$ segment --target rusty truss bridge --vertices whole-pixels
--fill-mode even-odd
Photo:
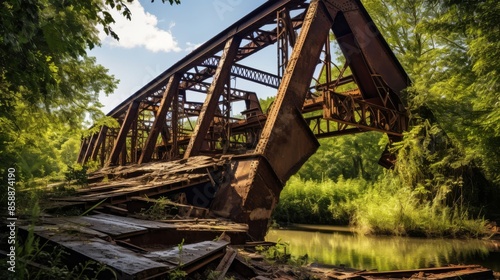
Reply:
[[[390,142],[398,141],[408,126],[408,116],[400,93],[411,84],[405,72],[359,0],[277,0],[267,2],[205,43],[148,83],[109,113],[120,124],[119,128],[101,127],[99,132],[83,140],[78,159],[81,165],[95,160],[102,166],[102,170],[90,175],[90,182],[96,184],[79,197],[65,200],[90,202],[108,198],[105,203],[111,208],[131,211],[131,201],[137,202],[141,196],[150,198],[173,195],[183,198],[186,205],[190,205],[213,217],[223,217],[248,225],[248,235],[255,240],[263,240],[272,211],[286,182],[318,148],[320,138],[371,131],[387,133]],[[274,92],[274,100],[269,109],[263,111],[258,97],[268,97],[267,92]],[[387,151],[382,154],[379,162],[389,168],[396,159]],[[266,70],[251,65],[262,64],[264,52]]]

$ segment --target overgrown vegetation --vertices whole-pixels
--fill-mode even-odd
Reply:
[[[500,165],[499,143],[500,137],[499,63],[500,43],[498,30],[500,6],[497,1],[487,1],[381,0],[363,0],[364,5],[413,81],[413,85],[404,96],[410,112],[411,129],[393,149],[398,159],[395,169],[384,171],[375,165],[386,141],[384,136],[374,133],[341,137],[334,140],[322,140],[320,149],[289,182],[283,192],[275,216],[278,222],[351,224],[363,233],[376,233],[429,236],[479,236],[484,233],[487,219],[499,220],[500,185],[498,169]]]
[[[17,257],[16,271],[17,279],[53,279],[57,280],[72,279],[80,279],[84,280],[91,279],[97,279],[104,276],[108,279],[117,279],[115,272],[104,265],[91,260],[83,262],[77,263],[73,266],[68,266],[69,253],[62,248],[51,244],[47,242],[41,242],[40,238],[35,238],[31,227],[25,239],[21,244],[23,246],[19,246],[16,253]],[[5,267],[3,271],[7,270]],[[8,276],[6,279],[10,279]]]
[[[290,254],[290,247],[288,243],[278,240],[275,245],[271,246],[256,246],[256,251],[263,255],[266,260],[272,263],[277,264],[286,264],[294,266],[302,266],[307,264],[309,260],[308,259],[308,255],[306,254],[302,256],[294,257]]]
[[[152,206],[146,209],[143,209],[140,213],[140,215],[147,219],[152,220],[159,220],[173,218],[178,211],[178,209],[171,200],[166,197],[160,197],[154,201]]]
[[[73,182],[78,185],[83,186],[87,186],[88,176],[87,172],[88,168],[87,166],[82,166],[78,165],[76,166],[68,166],[68,171],[65,172],[65,179],[68,184],[68,185],[72,183]]]

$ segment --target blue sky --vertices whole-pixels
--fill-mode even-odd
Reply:
[[[239,19],[265,2],[265,0],[244,1],[240,0],[181,0],[181,4],[172,6],[165,4],[158,0],[153,3],[149,0],[136,1],[128,6],[132,13],[132,20],[128,21],[120,15],[114,15],[116,22],[114,29],[120,38],[120,42],[101,34],[102,46],[91,50],[89,54],[96,57],[98,63],[109,69],[109,73],[115,76],[120,82],[115,93],[107,97],[101,95],[101,101],[104,105],[103,112],[108,112],[140,88],[187,54],[195,47],[203,43]]]

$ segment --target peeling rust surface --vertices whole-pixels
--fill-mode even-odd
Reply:
[[[83,139],[79,159],[80,164],[94,158],[105,167],[89,177],[92,185],[77,196],[59,199],[61,203],[80,202],[88,206],[104,199],[103,207],[125,216],[155,204],[161,196],[176,200],[179,210],[176,214],[189,218],[223,218],[248,225],[247,238],[251,240],[263,240],[273,211],[278,202],[281,191],[287,181],[319,147],[319,138],[369,131],[379,131],[387,134],[391,142],[398,141],[408,125],[408,116],[401,92],[410,85],[409,79],[359,0],[322,0],[304,1],[281,0],[267,2],[204,44],[154,79],[109,113],[122,124],[119,130],[102,127],[99,133]],[[277,47],[276,68],[277,74],[245,65],[249,57],[263,49],[273,46]],[[253,83],[266,86],[276,91],[274,101],[269,109],[264,111],[259,103],[259,94],[254,87],[245,85]],[[332,44],[338,44],[346,62],[338,72],[332,71]],[[381,156],[380,163],[390,169],[396,159],[387,149]],[[207,94],[204,102],[191,98],[193,92]],[[237,102],[244,105],[238,118],[235,111]],[[246,80],[244,88],[239,88],[232,81]],[[335,33],[335,39],[330,41],[330,32]],[[353,74],[343,75],[348,68]]]

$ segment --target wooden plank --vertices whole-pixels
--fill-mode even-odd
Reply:
[[[115,142],[108,162],[106,166],[116,165],[118,162],[120,154],[125,146],[125,141],[129,130],[133,122],[136,118],[139,108],[140,102],[134,101],[130,105],[117,137]]]
[[[447,280],[463,279],[480,280],[486,280],[495,279],[494,276],[493,271],[489,269],[480,267],[482,268],[468,269],[460,270],[446,273],[434,274],[418,274],[419,279],[426,279]]]
[[[80,216],[76,217],[68,217],[60,218],[66,221],[93,229],[94,230],[105,233],[115,238],[122,238],[135,235],[142,234],[148,232],[148,229],[140,226],[123,223],[116,221],[105,220],[95,216]]]
[[[358,275],[365,276],[377,277],[386,278],[395,278],[410,277],[415,274],[419,273],[430,274],[439,274],[453,272],[461,270],[467,270],[471,271],[482,267],[478,265],[463,265],[459,266],[451,266],[445,267],[427,268],[407,270],[383,271],[375,271],[361,272],[357,273]]]
[[[175,266],[167,263],[160,263],[144,257],[129,250],[98,238],[94,237],[62,231],[58,228],[50,228],[42,226],[35,226],[34,231],[36,235],[49,240],[73,252],[75,252],[85,257],[106,265],[116,271],[119,279],[143,279],[156,274],[170,270],[175,268]]]
[[[192,224],[188,224],[186,225],[182,224],[178,224],[177,227],[178,230],[187,230],[185,229],[194,230],[200,230],[217,231],[224,232],[222,231],[241,232],[247,232],[248,230],[248,226],[239,224],[231,225],[212,225]]]
[[[188,178],[182,178],[170,181],[156,182],[149,184],[136,186],[128,188],[113,190],[107,192],[91,193],[86,195],[71,197],[54,198],[53,201],[63,201],[86,202],[97,202],[106,199],[113,199],[121,196],[128,197],[125,201],[128,201],[130,197],[137,196],[145,194],[150,195],[162,194],[172,190],[177,190],[210,181],[206,174],[192,175]]]
[[[112,205],[103,205],[102,207],[105,209],[104,212],[112,214],[124,216],[128,215],[128,210],[124,208]]]
[[[226,253],[221,261],[215,270],[215,271],[219,272],[218,278],[216,279],[220,280],[223,280],[228,270],[231,265],[237,254],[237,251],[229,247],[228,247],[226,251]]]
[[[191,205],[178,203],[166,200],[162,202],[165,207],[172,206],[178,209],[178,216],[185,217],[198,217],[202,218],[208,215],[209,208],[198,207]],[[135,208],[137,209],[139,204],[140,205],[148,208],[158,203],[159,200],[142,197],[131,197],[130,200],[136,202]]]
[[[82,238],[86,237],[91,238],[93,237],[105,240],[110,238],[107,234],[91,229],[85,226],[80,225],[71,223],[67,223],[64,219],[58,218],[47,218],[43,221],[47,224],[40,226],[35,226],[35,232],[42,232],[46,233],[44,237],[50,237],[56,235],[60,233],[69,233],[78,235]],[[21,226],[22,229],[29,231],[29,226]]]
[[[95,218],[95,219],[99,219],[113,222],[117,223],[121,223],[133,226],[146,228],[151,230],[160,229],[173,229],[178,228],[175,226],[170,224],[154,221],[143,220],[129,217],[122,217],[113,215],[105,214],[98,214],[98,215],[91,216]]]
[[[102,184],[104,185],[98,185],[83,189],[77,189],[76,192],[77,193],[81,195],[90,194],[94,194],[99,192],[103,192],[111,190],[118,190],[137,186],[138,185],[142,185],[143,183],[139,181],[135,180],[129,180],[125,181],[118,181]]]
[[[55,211],[63,211],[67,209],[78,209],[84,211],[85,211],[86,207],[86,203],[81,201],[52,201],[46,202],[48,201],[44,201],[40,203],[43,207],[44,211],[49,212],[47,213],[52,213]]]
[[[152,260],[160,262],[166,262],[175,265],[189,265],[197,261],[207,257],[215,253],[224,249],[230,242],[223,240],[218,241],[205,241],[197,243],[192,244],[182,245],[182,253],[179,252],[179,246],[177,246],[167,250],[151,252],[151,253],[144,255],[146,257]]]

